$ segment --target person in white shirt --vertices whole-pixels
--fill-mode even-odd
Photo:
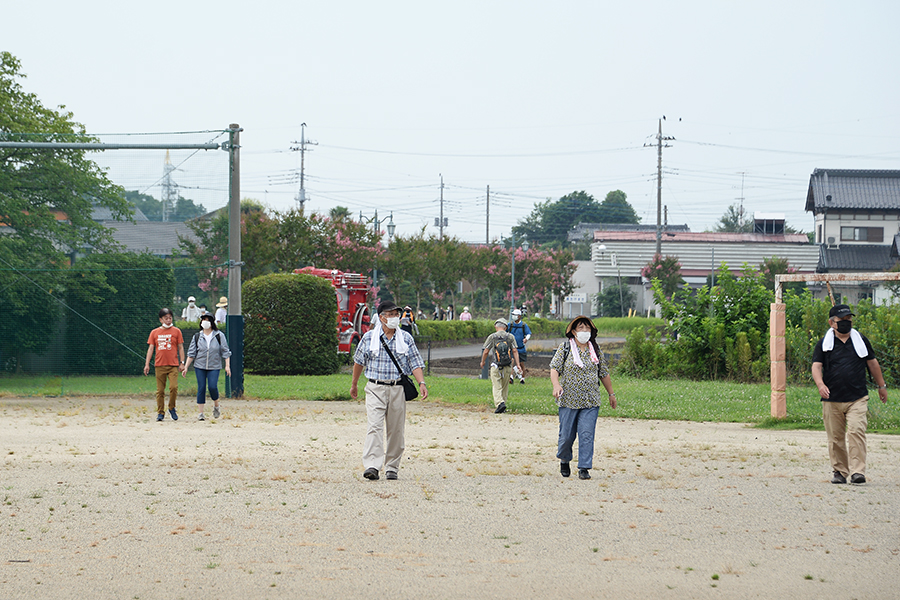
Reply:
[[[188,301],[188,305],[183,309],[181,317],[182,320],[190,322],[194,322],[199,321],[201,314],[202,314],[200,308],[195,304],[196,300],[194,296],[189,296]]]
[[[217,309],[215,315],[215,321],[216,325],[225,324],[227,313],[228,300],[226,296],[222,296],[219,301],[216,305]]]

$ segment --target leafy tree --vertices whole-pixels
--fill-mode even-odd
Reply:
[[[628,309],[634,307],[636,296],[633,290],[626,284],[607,285],[602,292],[596,294],[596,298],[599,309],[600,316],[605,317],[618,317],[625,316]]]
[[[718,232],[748,233],[753,231],[753,221],[745,216],[743,207],[739,203],[735,203],[728,206],[725,212],[719,220],[714,230]]]
[[[150,195],[141,193],[136,191],[127,191],[124,193],[125,199],[138,209],[151,221],[162,221],[162,202]],[[201,205],[196,204],[191,200],[178,196],[174,209],[169,216],[169,220],[175,222],[182,222],[202,215],[206,213],[206,209]]]
[[[767,289],[774,290],[775,282],[775,276],[781,274],[787,274],[798,273],[797,269],[790,266],[789,261],[785,258],[774,256],[764,259],[759,266],[759,271],[762,283]],[[783,284],[783,290],[789,290],[799,294],[807,285],[803,282],[793,282]]]
[[[608,193],[603,203],[599,203],[589,194],[583,191],[571,193],[554,202],[550,200],[538,203],[526,219],[512,228],[517,238],[525,235],[532,244],[545,245],[557,248],[568,247],[568,232],[576,225],[583,222],[638,223],[639,219],[632,207],[628,204],[626,194],[619,189]]]
[[[471,252],[466,244],[453,237],[440,238],[435,236],[430,237],[426,258],[430,279],[438,300],[442,299],[446,293],[450,293],[451,299],[450,303],[455,305],[456,284],[462,279],[465,265],[471,256]]]
[[[671,297],[684,282],[681,273],[681,264],[676,256],[663,256],[656,254],[652,260],[641,271],[641,276],[651,281],[659,280],[663,291],[667,297]]]
[[[13,357],[12,366],[17,366],[16,357],[25,351],[42,352],[53,339],[58,312],[51,294],[59,291],[62,280],[61,270],[68,263],[68,256],[90,247],[104,251],[114,249],[115,245],[107,229],[92,219],[93,206],[107,207],[116,218],[128,219],[131,211],[119,188],[110,182],[101,168],[86,157],[85,150],[33,149],[0,149],[0,223],[8,228],[0,236],[0,301],[4,318],[0,320],[0,358],[5,363],[7,357]],[[5,141],[40,142],[91,142],[82,125],[62,106],[56,111],[43,106],[37,96],[24,90],[21,83],[24,78],[19,60],[7,51],[0,51],[0,139]]]
[[[622,190],[615,190],[608,193],[604,200],[600,205],[600,218],[598,222],[614,224],[636,224],[641,221],[634,209],[627,201],[627,196]]]
[[[429,270],[425,259],[431,240],[424,237],[424,228],[415,235],[411,236],[395,236],[391,242],[388,251],[380,262],[388,287],[392,292],[396,303],[401,305],[407,303],[409,299],[402,296],[401,292],[404,282],[408,282],[415,295],[414,303],[417,311],[422,307],[422,296],[429,278]]]

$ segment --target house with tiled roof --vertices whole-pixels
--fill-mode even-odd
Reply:
[[[834,273],[885,272],[897,263],[896,241],[900,231],[900,170],[817,169],[811,174],[805,209],[813,213],[815,221],[815,241],[819,248],[818,273]],[[877,302],[892,299],[892,294],[876,280],[865,282],[832,282],[832,289],[842,300],[854,304],[865,297]],[[825,297],[826,291],[811,285],[816,296]]]
[[[773,257],[785,258],[798,273],[815,273],[818,261],[818,248],[810,243],[806,234],[784,233],[784,215],[756,214],[754,233],[740,233],[665,231],[662,235],[661,249],[664,256],[676,256],[682,265],[681,272],[687,286],[696,287],[707,285],[709,276],[723,265],[731,272],[737,274],[741,272],[745,264],[757,268],[766,259]],[[593,275],[598,289],[592,290],[594,294],[603,291],[604,287],[620,282],[629,286],[636,295],[636,311],[643,313],[655,308],[650,282],[641,276],[641,271],[653,258],[656,252],[656,231],[595,231],[592,252]]]

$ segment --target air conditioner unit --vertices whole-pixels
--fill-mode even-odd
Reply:
[[[828,236],[827,241],[829,247],[834,247],[835,245],[835,237],[829,237]]]

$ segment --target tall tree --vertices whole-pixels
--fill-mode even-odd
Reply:
[[[730,204],[715,226],[715,232],[748,233],[753,231],[753,223],[752,219],[748,219],[742,206],[737,203]]]
[[[609,192],[600,206],[600,218],[599,222],[603,223],[620,224],[636,224],[641,221],[634,209],[627,201],[627,196],[622,190],[615,190]]]
[[[513,232],[518,239],[525,235],[530,243],[557,248],[568,247],[568,233],[577,224],[585,222],[638,223],[639,217],[627,201],[627,195],[619,189],[607,194],[603,203],[598,203],[593,196],[583,191],[570,193],[554,202],[548,200],[536,204],[529,216],[514,227]]]
[[[89,249],[109,250],[115,247],[108,230],[92,219],[93,206],[107,207],[116,218],[127,219],[132,214],[120,188],[112,183],[98,165],[87,158],[85,150],[29,149],[0,149],[0,224],[8,227],[0,237],[0,304],[3,314],[0,324],[0,362],[11,368],[18,368],[17,356],[24,351],[42,352],[54,337],[58,303],[53,295],[62,279],[60,271],[68,261],[66,256]],[[24,78],[19,60],[3,50],[0,54],[0,140],[16,142],[90,142],[84,128],[63,105],[59,111],[44,107],[37,96],[24,90],[21,83]]]

